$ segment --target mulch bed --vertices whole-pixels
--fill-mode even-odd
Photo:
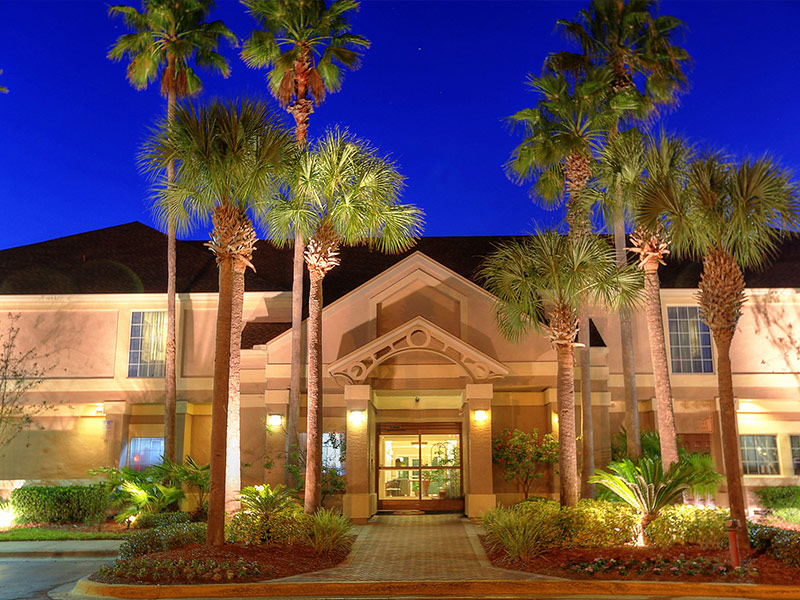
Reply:
[[[334,567],[345,559],[349,553],[349,548],[341,549],[325,555],[316,555],[310,547],[301,545],[275,547],[253,546],[227,543],[220,547],[203,545],[193,545],[170,551],[160,552],[147,555],[147,559],[177,561],[182,559],[186,562],[197,560],[210,559],[215,561],[232,563],[240,559],[256,562],[261,566],[261,574],[253,577],[236,578],[235,582],[253,582],[280,578]],[[156,582],[146,576],[133,579],[111,578],[93,574],[90,579],[104,583],[150,584],[164,582]],[[193,583],[183,579],[174,583]]]
[[[577,548],[559,549],[547,552],[526,563],[509,560],[504,552],[488,548],[483,542],[488,556],[494,566],[561,578],[585,580],[591,579],[602,580],[697,582],[752,583],[787,585],[800,585],[800,570],[767,556],[754,554],[742,555],[744,573],[740,575],[730,572],[723,575],[703,574],[690,575],[684,572],[672,573],[667,569],[658,575],[649,571],[640,573],[630,568],[623,574],[617,569],[606,572],[589,573],[584,569],[575,572],[571,565],[590,564],[600,557],[609,561],[613,559],[622,564],[632,561],[642,561],[653,559],[671,562],[680,559],[690,560],[704,558],[721,564],[730,565],[730,555],[728,550],[706,550],[692,546],[678,546],[667,548],[625,547],[603,548]]]

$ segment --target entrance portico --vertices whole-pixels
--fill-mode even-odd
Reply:
[[[355,350],[329,366],[329,373],[343,386],[347,416],[346,435],[347,457],[346,491],[343,501],[344,514],[357,522],[364,522],[379,510],[418,509],[429,511],[463,511],[470,517],[479,515],[495,505],[492,481],[491,444],[491,404],[494,386],[489,382],[508,373],[507,367],[449,332],[420,317],[415,318]],[[449,364],[459,366],[461,388],[435,389],[423,376],[427,365]],[[406,373],[417,374],[415,378],[405,377],[405,382],[418,385],[409,389],[374,389],[370,383],[382,368],[402,366]]]

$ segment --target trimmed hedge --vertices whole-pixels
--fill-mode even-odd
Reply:
[[[753,490],[763,506],[768,509],[800,508],[800,486],[782,486],[780,487],[770,487]]]
[[[193,544],[203,543],[206,539],[207,529],[207,523],[187,523],[183,524],[172,525],[137,531],[121,544],[119,551],[119,558],[124,560],[157,552],[170,550]]]
[[[86,486],[38,486],[24,487],[13,490],[10,497],[10,502],[16,516],[16,522],[22,524],[35,522],[61,524],[59,523],[100,522],[105,519],[105,512],[109,499],[106,487],[101,484]]]
[[[645,533],[646,537],[653,546],[664,547],[675,545],[696,545],[706,548],[722,549],[728,547],[728,536],[725,527],[725,520],[729,518],[729,511],[725,509],[716,509],[700,507],[689,505],[672,505],[662,509],[659,514],[648,526]]]
[[[766,554],[794,567],[800,568],[800,532],[748,523],[748,532],[751,546],[758,552]]]
[[[562,545],[566,547],[608,547],[625,545],[630,543],[636,539],[641,517],[633,508],[625,504],[604,500],[580,499],[577,507],[572,508],[566,507],[561,508],[560,515],[560,525],[562,532]]]
[[[183,512],[164,512],[153,514],[147,513],[139,515],[134,522],[134,527],[138,529],[142,529],[187,523],[191,521],[191,517],[189,513]]]

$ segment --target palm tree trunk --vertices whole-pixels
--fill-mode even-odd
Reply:
[[[742,479],[740,447],[734,397],[730,356],[730,348],[733,336],[732,332],[718,330],[713,332],[717,353],[718,386],[723,454],[731,518],[738,522],[737,535],[740,549],[745,549],[749,547],[749,543],[746,525],[746,515]]]
[[[574,354],[573,345],[566,343],[556,344],[558,372],[557,377],[557,405],[559,424],[558,434],[559,446],[560,502],[562,506],[577,507],[579,485],[578,480],[575,412],[574,403],[574,373],[573,364]]]
[[[214,377],[212,401],[212,413],[210,479],[207,544],[220,546],[224,542],[226,446],[227,426],[227,409],[229,389],[229,377],[231,337],[233,282],[233,262],[230,254],[222,254],[217,257],[219,272],[219,292],[216,327]]]
[[[658,261],[650,260],[644,264],[644,280],[645,309],[650,345],[651,358],[653,370],[657,408],[657,428],[660,440],[662,461],[665,471],[679,460],[671,387],[668,371],[668,366],[660,297],[660,285],[658,275]]]
[[[287,415],[286,439],[285,443],[286,465],[299,466],[298,458],[299,446],[298,429],[300,406],[302,366],[303,365],[302,322],[303,294],[304,242],[302,235],[298,230],[295,234],[293,264],[292,301],[292,334],[291,355],[290,394]],[[295,487],[298,483],[290,469],[285,469],[285,482],[287,487]]]
[[[595,484],[590,484],[588,480],[595,472],[593,422],[591,392],[591,362],[590,323],[587,306],[583,305],[579,312],[580,327],[579,334],[579,341],[583,346],[579,353],[581,376],[582,455],[581,483],[582,498],[595,498],[596,494]]]
[[[176,403],[177,399],[176,382],[176,234],[176,225],[173,219],[169,219],[167,230],[167,265],[168,269],[167,290],[167,335],[165,351],[165,389],[164,422],[164,446],[165,458],[171,461],[176,461]],[[167,111],[167,121],[170,125],[174,120],[176,97],[175,89],[171,89],[168,94]],[[167,185],[173,184],[175,177],[175,168],[174,161],[170,161],[167,165]]]
[[[226,468],[225,499],[225,513],[232,513],[239,509],[240,503],[238,498],[241,487],[241,452],[240,448],[241,430],[240,385],[241,339],[243,321],[244,279],[246,264],[234,260],[231,318],[229,374]]]
[[[304,509],[307,514],[315,513],[321,505],[321,464],[322,442],[322,392],[321,388],[322,372],[322,333],[321,329],[322,295],[322,278],[311,270],[310,281],[308,327],[307,423],[307,440]]]
[[[627,433],[627,443],[628,457],[633,460],[639,459],[642,452],[641,448],[640,425],[636,384],[636,377],[631,314],[625,309],[619,309],[621,348],[625,401],[625,426]],[[624,215],[621,208],[614,213],[614,239],[617,264],[621,267],[627,265]],[[618,201],[622,192],[618,188],[617,195]]]

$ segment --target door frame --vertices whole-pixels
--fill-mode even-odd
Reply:
[[[464,512],[464,460],[462,423],[458,422],[382,422],[377,424],[376,440],[375,483],[378,494],[377,506],[378,510],[419,510],[427,512]],[[399,499],[380,499],[380,470],[397,470],[397,467],[380,467],[381,437],[385,435],[420,435],[437,433],[459,434],[459,462],[458,469],[461,494],[458,498],[428,499],[417,498]],[[424,470],[432,470],[436,467],[427,468],[420,466],[415,467],[420,473]]]

